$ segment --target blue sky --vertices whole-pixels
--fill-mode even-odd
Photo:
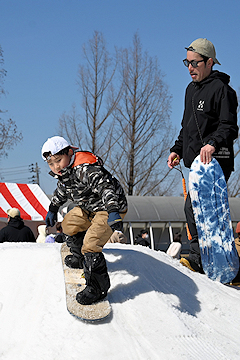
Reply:
[[[69,112],[74,102],[80,112],[80,96],[77,85],[77,71],[82,58],[82,45],[92,38],[95,30],[103,33],[109,51],[113,53],[114,47],[128,47],[132,45],[133,35],[138,31],[144,50],[148,51],[149,55],[158,57],[161,69],[165,76],[165,80],[173,97],[171,122],[179,129],[182,116],[185,87],[192,80],[182,62],[186,55],[185,47],[198,37],[207,37],[215,46],[218,60],[223,64],[214,68],[227,73],[231,76],[231,84],[236,91],[240,86],[239,60],[240,56],[239,28],[240,0],[218,0],[185,1],[173,0],[164,1],[156,0],[0,0],[0,44],[3,50],[4,67],[7,72],[4,87],[7,94],[0,98],[0,109],[8,109],[8,116],[13,119],[23,134],[23,141],[9,151],[8,159],[0,159],[0,169],[6,169],[16,167],[25,167],[36,162],[41,169],[40,184],[43,190],[50,195],[57,184],[47,173],[48,168],[41,158],[40,149],[47,138],[57,134],[58,120],[64,111]]]

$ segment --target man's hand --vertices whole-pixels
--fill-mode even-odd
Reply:
[[[109,215],[108,221],[108,225],[110,226],[113,231],[115,231],[115,230],[123,232],[123,224],[122,219],[119,214],[118,212],[111,212]]]
[[[169,156],[167,161],[168,165],[169,168],[171,169],[175,166],[179,164],[180,160],[180,156],[174,152],[172,152]]]
[[[210,163],[212,159],[212,155],[215,151],[215,147],[211,145],[208,144],[206,145],[205,146],[201,148],[200,154],[200,158],[201,162],[205,163],[203,164],[208,164]]]
[[[50,211],[48,211],[48,212],[45,219],[46,227],[53,227],[57,221],[57,213]]]

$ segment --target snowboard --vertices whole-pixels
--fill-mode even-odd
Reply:
[[[64,260],[66,256],[71,254],[68,246],[64,242],[61,247],[61,256],[63,268],[65,285],[66,295],[66,301],[67,309],[70,314],[83,321],[88,322],[100,321],[106,318],[110,315],[111,311],[111,306],[107,298],[93,304],[89,305],[83,305],[79,304],[76,300],[76,294],[82,291],[85,287],[85,281],[84,276],[83,269],[74,269],[70,268],[65,265]]]
[[[227,187],[223,172],[218,162],[214,157],[209,164],[203,164],[198,155],[192,164],[189,175],[189,189],[198,235],[199,244],[203,269],[205,273],[210,279],[218,281],[225,284],[230,282],[234,279],[238,272],[239,266],[239,260],[237,251],[235,245],[232,225],[228,200]]]

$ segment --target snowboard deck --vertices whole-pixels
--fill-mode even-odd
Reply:
[[[226,181],[222,170],[218,162],[214,157],[209,164],[203,164],[198,155],[192,164],[189,175],[189,189],[198,235],[199,244],[203,269],[205,273],[210,279],[218,281],[225,284],[231,282],[235,277],[238,272],[239,266],[239,260],[237,251],[235,245],[231,219],[228,198]]]
[[[83,269],[74,269],[70,268],[65,265],[64,260],[66,256],[71,254],[68,246],[64,242],[61,247],[61,256],[63,268],[65,285],[66,295],[66,301],[67,309],[71,315],[83,321],[88,322],[100,321],[106,318],[110,315],[111,311],[111,306],[107,298],[93,304],[89,305],[83,305],[79,304],[76,300],[76,294],[84,290],[85,286],[85,280],[83,276]]]

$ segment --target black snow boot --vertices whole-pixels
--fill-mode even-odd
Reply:
[[[69,236],[67,239],[67,246],[70,247],[70,251],[72,254],[65,257],[65,263],[68,267],[73,268],[78,268],[83,269],[83,263],[84,257],[82,253],[81,254],[81,249],[83,244],[83,240],[86,232],[84,231],[85,232],[80,232],[73,236]]]
[[[81,256],[78,257],[74,255],[67,255],[64,260],[65,264],[70,268],[79,269],[83,269],[83,258],[81,258]]]
[[[107,294],[107,292],[110,287],[110,281],[108,273],[105,259],[103,253],[86,253],[84,256],[84,271],[86,283],[86,286],[84,290],[76,295],[76,299],[80,304],[85,305],[89,305],[95,302],[102,300]]]

